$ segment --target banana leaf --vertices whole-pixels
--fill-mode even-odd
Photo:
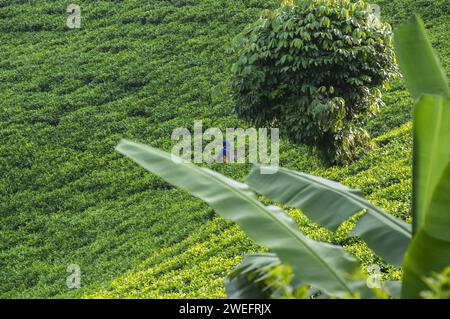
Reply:
[[[439,273],[450,264],[450,113],[450,97],[447,78],[426,36],[423,22],[416,17],[396,30],[396,49],[402,71],[405,76],[411,95],[418,100],[414,108],[413,191],[413,209],[414,231],[415,235],[405,257],[402,290],[402,298],[421,298],[421,292],[429,289],[423,279],[432,276],[433,272]]]
[[[417,100],[422,94],[450,96],[450,92],[447,79],[444,71],[430,43],[427,38],[423,22],[420,18],[414,17],[394,30],[394,44],[401,71],[405,78],[407,86],[413,98]]]
[[[433,193],[450,155],[450,105],[449,100],[450,96],[447,79],[437,57],[434,53],[431,45],[427,38],[423,23],[419,18],[415,17],[398,28],[395,33],[395,46],[401,70],[404,75],[411,95],[418,100],[414,110],[413,193],[413,224],[414,232],[422,226]]]
[[[434,193],[440,178],[444,171],[450,157],[450,99],[439,96],[427,96],[420,97],[415,107],[413,131],[414,131],[413,170],[413,212],[414,228],[418,230],[423,226]]]
[[[220,215],[239,224],[249,237],[258,244],[268,248],[279,257],[282,263],[290,265],[298,278],[306,283],[334,296],[343,297],[359,292],[364,296],[366,292],[364,282],[348,279],[351,275],[357,272],[359,268],[358,262],[341,247],[322,242],[311,240],[299,231],[291,217],[278,207],[263,205],[247,185],[235,181],[208,169],[198,167],[190,163],[183,163],[181,159],[159,150],[139,143],[124,140],[116,147],[117,151],[132,159],[144,168],[158,175],[174,185],[182,188],[205,201]]]
[[[359,190],[354,190],[336,182],[286,169],[280,168],[273,174],[260,174],[261,166],[254,166],[246,182],[252,189],[274,201],[280,202],[288,206],[300,209],[310,218],[328,229],[335,230],[340,224],[351,216],[363,210],[367,211],[358,221],[351,234],[360,237],[378,254],[386,261],[398,266],[402,264],[404,254],[411,240],[411,225],[386,213],[366,200]]]
[[[423,225],[414,237],[405,257],[402,290],[402,298],[420,298],[422,291],[429,290],[424,280],[426,277],[431,277],[433,273],[441,273],[450,263],[450,162],[449,162],[437,186]]]
[[[450,108],[449,101],[450,93],[447,80],[444,71],[427,38],[423,22],[420,18],[414,17],[396,29],[395,34],[395,47],[401,70],[404,76],[410,93],[415,99],[419,99],[423,94],[429,96],[420,99],[414,109],[414,127],[413,202],[413,224],[414,232],[422,226],[427,208],[437,183],[447,163],[450,153]]]

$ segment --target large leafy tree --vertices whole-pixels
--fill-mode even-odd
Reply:
[[[231,82],[236,103],[236,110],[238,114],[258,125],[275,125],[285,129],[285,133],[295,141],[318,146],[327,156],[328,160],[341,162],[354,158],[358,146],[370,144],[368,134],[360,127],[368,115],[375,114],[382,104],[380,88],[398,74],[392,42],[392,32],[389,24],[381,22],[372,15],[368,4],[363,1],[339,0],[301,0],[299,1],[287,1],[277,10],[269,11],[237,37],[233,49],[237,60],[232,67],[233,78]]]

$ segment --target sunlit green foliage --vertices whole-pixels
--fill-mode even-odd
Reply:
[[[171,148],[170,134],[174,128],[193,125],[193,119],[202,119],[206,126],[229,127],[245,127],[250,124],[239,120],[232,114],[233,104],[227,97],[211,102],[210,89],[228,76],[224,69],[228,64],[223,62],[232,39],[251,21],[256,20],[263,10],[276,8],[278,1],[241,0],[121,1],[53,0],[25,1],[5,0],[0,3],[0,234],[0,293],[2,297],[143,297],[202,298],[225,297],[224,277],[248,253],[259,251],[238,227],[218,217],[200,201],[140,169],[112,151],[121,137],[138,140],[167,150]],[[362,189],[369,200],[397,217],[410,222],[411,180],[411,100],[401,82],[396,82],[389,93],[383,94],[384,108],[365,125],[379,147],[348,166],[325,168],[311,148],[282,141],[280,151],[282,166],[333,179],[351,187]],[[395,26],[415,12],[420,12],[447,72],[450,68],[448,38],[449,21],[445,13],[447,0],[378,0],[383,18]],[[289,213],[308,236],[342,245],[366,265],[380,263],[383,278],[400,279],[399,270],[384,263],[363,243],[355,239],[345,239],[352,223],[344,224],[334,234],[312,222],[297,210],[291,209]],[[82,30],[68,30],[65,26],[67,4],[78,2],[82,11]],[[82,272],[82,289],[70,290],[66,288],[67,265],[78,262]],[[242,179],[249,167],[240,165],[211,165],[213,169],[233,178]]]
[[[244,260],[226,279],[227,296],[231,298],[270,298],[295,297],[304,298],[318,293],[320,297],[343,298],[400,298],[420,298],[432,282],[435,293],[445,294],[444,289],[428,278],[447,267],[450,259],[450,110],[448,81],[426,35],[422,20],[416,16],[399,26],[396,32],[395,48],[410,93],[416,100],[413,111],[413,200],[412,215],[415,228],[401,220],[393,217],[366,200],[360,190],[350,188],[331,180],[292,170],[280,168],[268,174],[260,165],[254,165],[243,183],[190,163],[174,161],[170,154],[144,144],[122,140],[115,149],[134,161],[145,169],[208,203],[221,217],[234,222],[256,243],[270,250],[272,254],[247,255]],[[333,245],[306,237],[296,226],[292,218],[277,206],[265,205],[257,199],[257,193],[276,203],[299,209],[312,220],[333,231],[356,214],[360,215],[349,236],[362,238],[384,261],[397,266],[403,266],[402,281],[386,281],[384,290],[377,265],[377,279],[364,277],[355,258],[347,253],[338,245]]]
[[[440,273],[435,273],[431,276],[424,279],[429,289],[422,292],[420,297],[427,299],[450,299],[450,266],[446,268]]]

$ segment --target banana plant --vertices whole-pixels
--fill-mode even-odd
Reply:
[[[422,22],[416,17],[396,31],[396,47],[401,67],[411,93],[417,100],[414,110],[413,227],[378,208],[365,199],[361,192],[329,180],[281,168],[275,174],[261,174],[261,167],[255,166],[243,184],[208,169],[178,160],[174,161],[173,156],[155,148],[123,139],[116,149],[146,169],[205,201],[221,216],[237,223],[256,243],[269,249],[271,254],[249,255],[226,280],[228,296],[238,298],[273,297],[264,286],[269,270],[287,264],[292,270],[295,288],[307,285],[309,289],[305,296],[311,296],[320,291],[321,295],[342,298],[359,296],[365,298],[375,297],[374,293],[358,275],[361,269],[356,259],[339,246],[310,239],[299,230],[290,216],[277,206],[267,206],[258,201],[258,194],[285,205],[297,208],[324,227],[334,230],[344,221],[356,213],[364,212],[350,235],[360,237],[388,263],[404,267],[402,286],[402,297],[420,297],[421,291],[426,290],[425,278],[443,269],[450,264],[450,109],[448,84],[425,34]],[[398,282],[387,287],[399,286]]]
[[[434,273],[441,273],[450,263],[450,92],[445,74],[426,36],[423,22],[417,17],[397,29],[395,43],[401,69],[406,79],[406,83],[412,97],[416,99],[413,116],[414,147],[413,152],[413,210],[414,238],[405,255],[403,269],[402,298],[421,298],[421,292],[427,289],[426,279]]]

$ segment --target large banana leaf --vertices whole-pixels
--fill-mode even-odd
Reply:
[[[363,291],[365,287],[361,282],[353,281],[347,278],[358,269],[358,264],[355,259],[344,251],[341,247],[309,239],[299,231],[292,219],[279,208],[272,206],[266,206],[257,200],[257,196],[252,192],[246,184],[239,183],[207,169],[200,168],[192,164],[172,160],[171,155],[157,149],[145,145],[123,140],[117,147],[118,151],[127,156],[146,169],[160,176],[169,182],[188,191],[206,202],[222,216],[239,224],[249,237],[258,244],[267,247],[278,256],[283,263],[291,265],[294,273],[299,279],[332,295],[344,297],[359,290]]]
[[[405,256],[403,280],[402,293],[402,298],[420,298],[420,291],[429,290],[423,279],[431,276],[433,272],[440,273],[450,264],[450,161],[440,179],[432,199],[423,225],[415,236]]]
[[[450,108],[448,96],[450,96],[447,79],[438,59],[434,53],[430,43],[427,38],[423,22],[419,18],[415,17],[397,28],[395,32],[395,47],[401,69],[411,94],[416,99],[423,95],[438,95],[442,97],[428,96],[419,100],[414,110],[414,132],[413,201],[413,226],[415,232],[423,225],[427,208],[437,183],[447,163],[450,153]]]
[[[434,95],[421,98],[414,109],[414,126],[413,205],[413,224],[414,232],[422,226],[433,193],[450,155],[450,108],[448,83],[444,72],[427,38],[423,23],[417,16],[398,28],[395,34],[395,45],[401,69],[405,77],[411,95],[416,99],[424,95]]]
[[[422,21],[416,18],[401,26],[396,33],[396,46],[401,68],[408,84],[412,97],[420,97],[414,109],[413,192],[413,213],[415,236],[405,256],[402,292],[402,297],[409,298],[420,298],[420,292],[428,289],[423,279],[431,276],[433,272],[440,272],[450,264],[450,117],[450,97],[447,80],[437,58],[433,53],[431,46],[426,36]]]
[[[260,174],[260,166],[254,166],[247,180],[247,184],[257,192],[275,201],[280,202],[288,206],[300,209],[311,219],[328,228],[334,230],[344,221],[354,214],[366,209],[366,214],[359,219],[351,234],[360,237],[378,254],[386,261],[395,265],[400,266],[411,238],[411,229],[410,225],[386,213],[363,198],[360,191],[352,189],[338,183],[321,178],[281,168],[274,174]]]
[[[437,186],[430,204],[429,211],[425,218],[424,230],[430,233],[431,236],[440,240],[450,243],[450,161],[441,177],[440,181]],[[450,265],[450,248],[441,254],[446,255],[447,265]]]
[[[450,96],[447,79],[443,69],[440,65],[438,58],[436,56],[430,43],[427,39],[425,29],[423,25],[423,21],[418,17],[414,17],[407,22],[398,27],[395,31],[394,44],[402,73],[405,77],[408,88],[412,96],[416,99],[423,94]]]
[[[450,99],[440,96],[422,96],[416,104],[414,112],[414,147],[413,156],[414,160],[413,169],[413,208],[414,226],[415,230],[419,230],[424,224],[431,201],[433,195],[450,157]]]

